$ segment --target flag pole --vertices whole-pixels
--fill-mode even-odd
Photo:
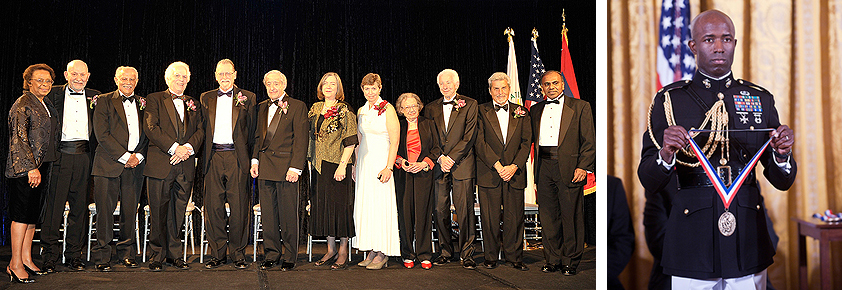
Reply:
[[[512,42],[512,38],[514,35],[513,29],[509,27],[507,27],[504,31],[504,35],[508,36],[507,37],[507,41],[509,42]]]

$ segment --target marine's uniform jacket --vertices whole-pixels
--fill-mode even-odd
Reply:
[[[728,209],[736,217],[736,230],[731,236],[725,236],[719,232],[718,221],[725,210],[724,205],[713,186],[703,184],[707,179],[701,167],[691,168],[677,163],[669,170],[659,163],[659,150],[650,137],[650,132],[645,132],[643,138],[642,155],[638,173],[642,185],[650,192],[660,192],[668,183],[673,175],[678,175],[678,187],[672,203],[672,207],[666,227],[662,263],[666,274],[699,279],[712,278],[732,278],[760,272],[772,264],[775,251],[767,230],[763,200],[753,169]],[[665,87],[655,96],[651,110],[651,135],[662,147],[664,130],[668,127],[665,112],[665,94],[670,96],[676,124],[688,129],[700,127],[707,112],[722,95],[728,114],[728,129],[775,128],[781,126],[773,97],[767,90],[746,81],[736,79],[730,74],[720,80],[709,78],[697,71],[692,80],[676,82]],[[735,177],[770,137],[767,131],[755,132],[730,132],[730,158],[727,163]],[[775,163],[770,144],[759,160],[764,166],[763,174],[776,189],[787,190],[793,183],[798,169],[793,155],[789,157],[790,173]],[[696,158],[687,156],[679,151],[675,156],[679,160],[691,163],[699,162]],[[721,153],[719,149],[710,156],[711,165],[718,167]],[[693,140],[702,147],[707,141],[707,133],[702,133]]]

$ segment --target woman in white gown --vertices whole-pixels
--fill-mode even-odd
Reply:
[[[395,188],[392,172],[397,153],[400,127],[396,112],[393,106],[380,98],[381,83],[379,75],[370,72],[363,78],[361,87],[367,100],[366,104],[358,110],[358,127],[359,143],[355,173],[356,180],[354,206],[354,220],[356,236],[351,243],[361,251],[371,251],[365,260],[357,264],[368,269],[380,269],[387,266],[388,256],[400,256],[400,248]]]

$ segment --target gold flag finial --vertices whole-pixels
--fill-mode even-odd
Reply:
[[[565,39],[566,42],[566,34],[567,30],[566,25],[566,20],[565,11],[563,8],[562,14],[563,24],[561,33]]]
[[[504,35],[506,35],[509,42],[513,41],[512,40],[513,35],[514,37],[514,32],[512,28],[508,27],[504,30]]]
[[[538,37],[539,36],[538,32],[536,28],[533,28],[532,33],[532,40],[535,41]]]

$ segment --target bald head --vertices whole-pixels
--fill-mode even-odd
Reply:
[[[696,33],[701,33],[701,28],[697,28],[697,25],[701,25],[713,23],[722,23],[726,24],[731,32],[731,35],[735,37],[735,28],[733,22],[729,16],[722,12],[718,10],[712,9],[714,10],[708,10],[701,13],[694,18],[690,24],[690,28],[691,34],[692,39],[698,41],[698,37],[702,37]]]
[[[733,61],[736,44],[735,31],[734,25],[730,17],[718,10],[709,10],[701,13],[692,20],[691,25],[691,31],[692,39],[688,42],[688,46],[695,56],[697,65],[699,71],[710,77],[717,78],[722,77],[730,73]]]

